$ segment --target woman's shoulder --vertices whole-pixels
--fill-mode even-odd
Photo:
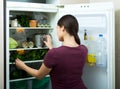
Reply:
[[[88,51],[88,49],[85,45],[81,44],[80,47],[81,48],[84,50]]]
[[[87,48],[85,45],[81,44],[80,47]]]
[[[58,46],[60,47],[53,48],[48,51],[50,53],[56,53],[60,52],[63,48],[62,46]]]
[[[56,48],[53,48],[49,50],[48,53],[54,53]]]
[[[48,51],[50,53],[55,53],[61,48],[59,47],[55,47],[57,48],[53,48]]]

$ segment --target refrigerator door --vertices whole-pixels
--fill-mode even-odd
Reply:
[[[105,59],[107,63],[106,64],[105,63],[106,67],[97,66],[96,62],[94,66],[90,66],[88,65],[90,64],[86,63],[83,73],[83,78],[84,82],[88,89],[115,89],[115,44],[114,40],[115,38],[114,33],[115,35],[114,28],[114,11],[113,4],[110,2],[106,3],[100,3],[84,4],[70,5],[60,6],[58,7],[63,7],[59,9],[59,17],[61,17],[64,15],[69,14],[74,15],[77,19],[79,23],[79,33],[78,33],[80,37],[82,44],[86,44],[84,42],[84,30],[87,29],[88,37],[92,37],[95,41],[97,43],[92,43],[92,44],[94,48],[92,49],[97,49],[99,44],[97,44],[98,39],[98,35],[100,34],[104,34],[105,39],[106,55],[107,57]],[[96,55],[95,58],[97,62],[97,50],[94,51],[96,51]],[[89,47],[88,48],[89,50]]]

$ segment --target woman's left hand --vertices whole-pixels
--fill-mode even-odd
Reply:
[[[46,37],[47,41],[44,41],[45,45],[50,49],[52,49],[52,45],[53,47],[52,43],[52,39],[50,35],[46,35]]]
[[[26,66],[24,62],[17,58],[15,61],[15,63],[17,67],[17,68],[22,69],[24,69],[25,65]]]

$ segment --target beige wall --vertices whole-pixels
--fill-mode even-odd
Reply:
[[[3,0],[0,0],[0,12],[1,10],[0,17],[0,34],[1,32],[0,37],[0,42],[1,40],[0,45],[0,89],[4,89],[3,85],[4,81],[3,82],[4,79],[3,72],[4,74],[3,65],[4,67],[3,63],[4,65],[3,60],[4,60],[3,57]]]

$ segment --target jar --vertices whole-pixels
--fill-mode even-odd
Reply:
[[[17,27],[18,26],[18,22],[17,19],[15,19],[11,21],[11,27]]]
[[[34,43],[32,41],[28,42],[28,44],[29,48],[33,48],[34,47]]]
[[[37,20],[30,20],[29,25],[31,27],[37,27]]]
[[[35,37],[35,46],[39,48],[40,46],[41,48],[41,36],[42,38],[41,34],[36,34]]]
[[[35,46],[39,48],[40,47],[46,47],[46,46],[44,42],[44,41],[48,40],[46,39],[46,35],[44,34],[36,34],[35,37]]]

